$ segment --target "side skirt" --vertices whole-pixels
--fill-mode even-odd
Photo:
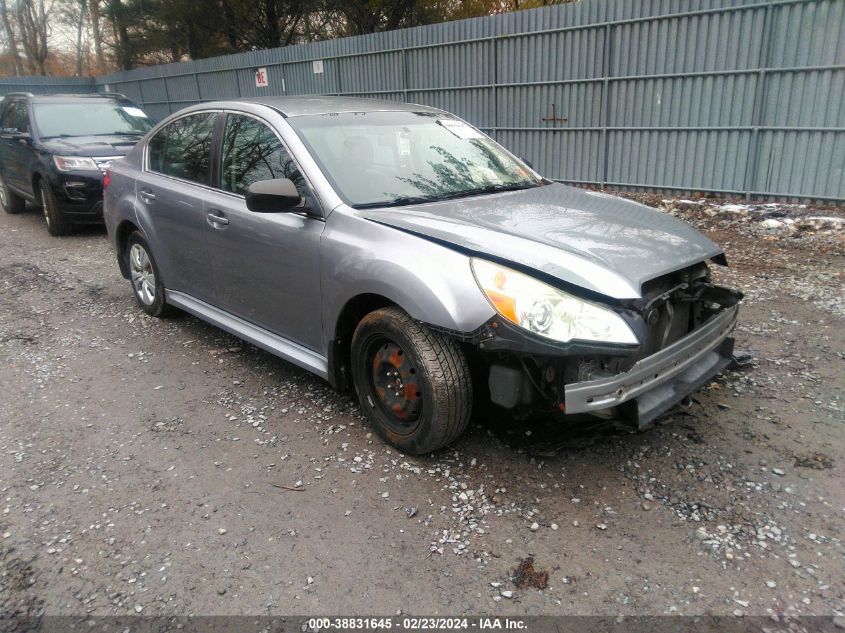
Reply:
[[[165,290],[166,301],[228,332],[317,375],[324,379],[328,379],[328,362],[326,358],[298,344],[286,339],[182,292]]]

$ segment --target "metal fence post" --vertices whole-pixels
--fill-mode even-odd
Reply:
[[[196,86],[197,92],[197,103],[202,103],[202,99],[201,86],[198,79],[198,74],[199,73],[195,72],[193,74]]]
[[[336,70],[337,82],[337,89],[338,94],[343,94],[344,89],[342,69],[342,63],[339,57],[335,56],[332,59],[335,65]]]
[[[602,63],[603,71],[600,115],[602,122],[602,155],[603,161],[601,177],[601,189],[604,190],[609,177],[609,135],[608,131],[610,115],[609,94],[610,56],[611,48],[612,26],[609,22],[604,28],[603,65]]]
[[[756,178],[760,152],[760,130],[766,94],[766,86],[770,61],[773,26],[773,0],[768,0],[764,16],[759,57],[757,77],[754,94],[752,114],[752,128],[749,140],[749,152],[743,184],[745,200],[750,202],[751,192],[755,190],[754,183]]]
[[[499,141],[499,133],[498,135],[499,121],[498,92],[497,88],[499,75],[498,70],[498,42],[501,40],[495,36],[490,39],[492,49],[491,53],[492,61],[492,74],[491,93],[492,97],[493,125],[491,132],[494,139]]]
[[[169,115],[173,112],[171,103],[167,81],[167,76],[162,77],[164,88],[165,96],[168,112]]]
[[[409,86],[408,81],[409,75],[407,61],[407,56],[406,49],[403,47],[401,51],[402,75],[402,88],[403,98],[404,102],[408,103],[408,92]]]

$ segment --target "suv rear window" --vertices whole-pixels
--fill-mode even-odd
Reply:
[[[216,119],[216,113],[200,113],[179,118],[157,132],[148,142],[148,170],[204,185],[210,184],[210,173],[212,138]]]

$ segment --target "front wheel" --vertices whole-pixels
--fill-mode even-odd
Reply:
[[[362,409],[382,438],[405,453],[422,454],[434,451],[452,442],[465,430],[471,415],[473,398],[471,376],[465,356],[454,341],[442,334],[429,330],[396,306],[377,310],[365,316],[358,325],[352,339],[352,376]]]
[[[59,236],[66,235],[69,231],[70,225],[59,207],[56,197],[47,181],[43,178],[39,184],[40,194],[43,212],[49,233],[54,236]]]
[[[171,316],[176,310],[166,302],[164,285],[148,244],[142,235],[136,231],[131,234],[128,238],[124,255],[128,266],[134,295],[140,307],[148,314],[155,317],[164,317]]]

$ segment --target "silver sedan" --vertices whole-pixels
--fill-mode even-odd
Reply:
[[[460,436],[475,410],[493,407],[520,415],[558,415],[563,423],[583,415],[614,416],[640,429],[710,379],[730,361],[740,293],[711,283],[709,264],[726,265],[723,250],[685,223],[642,205],[548,181],[479,130],[447,112],[430,107],[389,101],[300,97],[204,103],[175,113],[152,129],[125,158],[114,163],[105,180],[105,218],[121,272],[130,282],[140,308],[152,316],[165,316],[178,307],[357,394],[363,410],[381,436],[404,452],[419,454],[436,450]]]

